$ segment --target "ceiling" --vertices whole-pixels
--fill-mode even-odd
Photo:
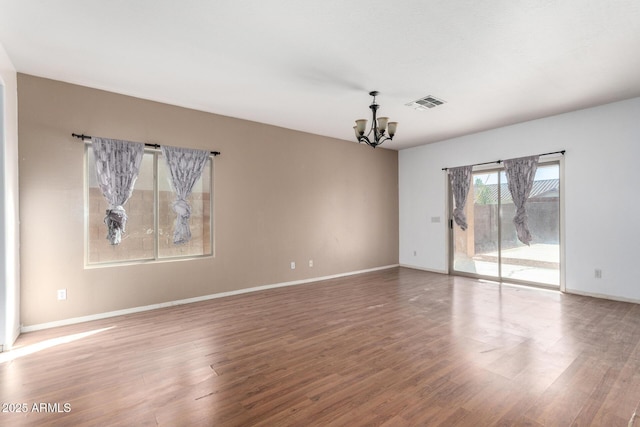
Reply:
[[[396,138],[381,147],[400,149],[614,101],[640,96],[640,0],[498,0],[481,2],[469,0],[182,0],[0,0],[0,44],[4,47],[18,72],[59,80],[186,107],[356,142],[352,130],[355,118],[370,118],[370,90],[379,90],[380,115],[399,122]],[[438,107],[419,112],[404,105],[429,94],[447,102]]]

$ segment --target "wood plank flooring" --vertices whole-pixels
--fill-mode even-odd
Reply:
[[[495,284],[403,268],[396,268],[349,277],[247,294],[25,334],[18,339],[15,351],[0,354],[0,400],[7,411],[7,404],[26,404],[27,413],[0,412],[0,425],[139,426],[581,426],[626,426],[640,399],[640,305]],[[47,412],[33,412],[43,402]]]

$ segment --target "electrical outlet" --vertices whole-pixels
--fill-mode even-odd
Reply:
[[[308,267],[313,267],[313,260],[309,260],[308,265],[310,266]]]
[[[602,270],[600,269],[595,269],[594,274],[595,278],[597,279],[601,279],[602,277]]]
[[[290,267],[293,271],[296,267],[296,266],[295,262],[291,262],[290,265]]]
[[[66,300],[67,298],[67,290],[65,289],[60,289],[58,290],[57,291],[57,300],[61,301],[62,300]]]

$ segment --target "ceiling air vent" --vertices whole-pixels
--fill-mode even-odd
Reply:
[[[423,111],[427,109],[434,108],[441,105],[446,102],[431,95],[429,95],[414,101],[410,102],[405,105],[420,111]]]

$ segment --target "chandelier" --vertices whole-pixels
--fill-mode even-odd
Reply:
[[[373,97],[373,102],[369,107],[372,111],[373,117],[371,129],[369,131],[366,135],[364,134],[367,126],[367,119],[360,119],[355,121],[356,125],[353,128],[358,142],[363,142],[374,148],[381,144],[387,140],[392,140],[397,128],[397,122],[388,122],[389,118],[385,117],[376,118],[376,113],[379,107],[374,98],[380,93],[377,91],[373,91],[368,94]],[[384,133],[388,131],[388,135]]]

